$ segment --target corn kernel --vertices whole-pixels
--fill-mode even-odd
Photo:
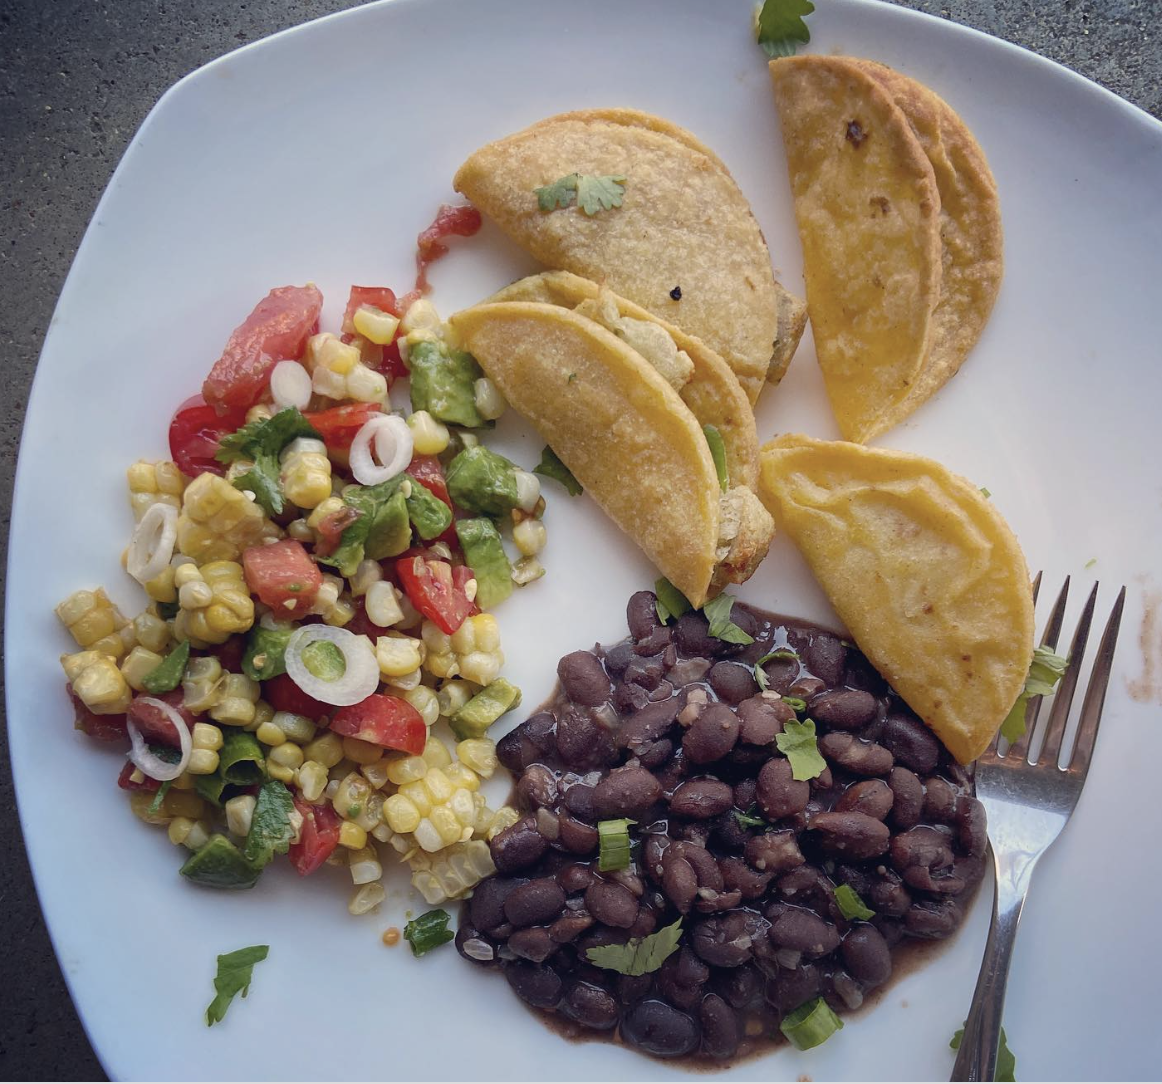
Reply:
[[[155,602],[171,603],[177,600],[177,590],[174,583],[175,570],[173,566],[169,565],[155,577],[144,584],[144,589],[148,597]]]
[[[328,769],[336,767],[343,760],[343,750],[341,738],[332,732],[326,731],[309,743],[304,749],[305,756],[310,760],[316,761]]]
[[[195,826],[195,821],[184,817],[176,817],[170,822],[167,832],[170,842],[176,846],[185,844]]]
[[[421,684],[412,689],[403,691],[402,699],[411,705],[420,715],[426,726],[430,727],[435,724],[439,716],[439,708],[437,695],[430,687]]]
[[[380,627],[388,628],[403,621],[405,615],[401,603],[399,592],[390,582],[380,579],[369,584],[366,589],[364,606],[369,620]]]
[[[138,645],[133,648],[121,663],[120,669],[123,676],[131,688],[135,691],[140,692],[144,690],[144,679],[164,661],[162,656],[144,647]]]
[[[407,335],[414,331],[423,330],[438,332],[441,327],[441,320],[433,303],[425,298],[419,298],[409,306],[400,323],[398,331],[402,335]]]
[[[351,915],[358,916],[373,912],[384,900],[386,893],[381,883],[375,882],[365,884],[356,889],[348,903],[348,910]]]
[[[399,787],[398,794],[408,799],[416,808],[422,816],[427,816],[432,807],[431,799],[423,779],[407,783]]]
[[[474,400],[477,412],[486,420],[495,420],[501,417],[507,408],[507,404],[493,381],[486,377],[481,377],[474,381]]]
[[[176,790],[171,788],[161,803],[162,811],[167,815],[173,817],[183,817],[195,821],[201,818],[206,811],[206,804],[200,796],[189,790]]]
[[[360,766],[360,772],[372,787],[379,790],[389,782],[387,771],[389,762],[388,758],[382,756],[374,762]]]
[[[426,455],[439,455],[447,449],[450,441],[450,434],[447,426],[435,419],[428,411],[420,410],[408,416],[407,423],[412,434],[415,453]]]
[[[227,827],[230,832],[236,836],[245,837],[249,833],[256,802],[256,798],[252,795],[240,795],[228,800],[224,805]]]
[[[369,559],[365,559],[359,563],[354,574],[349,578],[350,592],[355,597],[365,596],[373,585],[382,581],[383,577],[382,569],[378,562]]]
[[[525,556],[535,556],[543,550],[546,542],[546,530],[542,521],[530,518],[523,520],[513,527],[513,540],[520,553]]]
[[[245,416],[245,422],[250,423],[268,420],[275,414],[271,404],[263,403],[258,403],[249,408]]]
[[[294,769],[284,765],[268,762],[266,768],[267,774],[272,778],[289,785],[293,782],[295,775]]]
[[[357,885],[363,885],[378,881],[382,878],[383,870],[374,847],[369,844],[362,849],[353,852],[350,856],[349,869],[353,883]]]
[[[168,648],[171,640],[168,623],[157,614],[146,610],[137,616],[132,622],[135,636],[139,645],[160,654]]]
[[[383,748],[372,743],[351,737],[342,737],[342,743],[343,753],[345,757],[358,765],[372,765],[383,757]]]
[[[394,689],[406,692],[419,687],[423,680],[423,672],[418,668],[400,676],[384,676],[382,681]]]
[[[433,804],[442,804],[450,798],[454,788],[444,771],[438,767],[430,767],[424,777],[423,783]]]
[[[94,653],[92,659],[71,680],[73,692],[94,714],[120,714],[126,711],[132,696],[131,690],[115,661],[108,656]]]
[[[304,754],[302,748],[295,743],[288,741],[272,749],[267,756],[268,767],[271,763],[295,771],[304,763]]]
[[[491,778],[498,766],[495,743],[488,739],[467,739],[458,743],[456,747],[456,754],[460,761],[480,776],[484,778]]]
[[[260,699],[254,705],[255,713],[250,723],[246,724],[244,728],[248,732],[256,733],[258,727],[265,723],[273,721],[275,713],[273,708],[266,702]]]
[[[217,702],[210,710],[211,717],[220,722],[235,726],[245,726],[251,723],[254,718],[260,689],[259,684],[242,674],[227,673],[224,678],[219,690],[219,697]]]
[[[497,678],[503,665],[504,658],[501,652],[475,651],[459,658],[460,673],[466,680],[485,687]]]
[[[421,755],[429,769],[434,768],[444,768],[452,763],[452,756],[446,745],[437,738],[429,734],[426,740],[424,749]]]
[[[376,656],[380,671],[386,677],[402,678],[418,670],[424,659],[424,642],[411,637],[399,636],[380,636],[376,642]]]
[[[219,727],[199,722],[194,724],[191,735],[193,748],[211,751],[217,751],[221,749],[223,744],[223,733]]]
[[[394,339],[400,324],[399,318],[370,305],[361,305],[354,314],[352,320],[355,331],[371,342],[381,346],[390,344]]]
[[[187,767],[187,771],[192,775],[206,775],[213,774],[219,766],[219,754],[215,751],[204,749],[194,749],[191,753]]]
[[[413,782],[422,778],[428,769],[428,765],[422,757],[416,756],[408,756],[389,760],[387,771],[389,780],[397,786]]]
[[[177,547],[179,552],[193,558],[197,562],[235,561],[244,549],[277,532],[258,505],[223,478],[208,472],[197,477],[184,491],[177,527]]]
[[[151,825],[164,826],[168,825],[172,818],[160,811],[151,812],[150,808],[156,796],[156,792],[151,790],[136,790],[130,793],[130,807],[133,814],[146,823]]]
[[[460,710],[475,694],[475,690],[467,681],[459,680],[449,680],[442,685],[437,694],[438,707],[441,715],[448,717]]]
[[[459,762],[455,762],[444,769],[444,773],[455,790],[463,789],[469,791],[476,791],[480,785],[480,779],[474,771],[465,764]]]
[[[316,760],[305,760],[296,773],[295,779],[301,795],[308,802],[313,803],[318,801],[322,796],[327,783],[327,768]]]
[[[272,748],[276,748],[288,740],[283,730],[272,721],[259,726],[255,732],[257,740]]]
[[[360,850],[367,846],[367,832],[363,828],[351,821],[343,821],[340,827],[339,840],[340,845],[351,850]]]
[[[486,834],[486,838],[490,841],[503,830],[520,821],[520,814],[515,808],[506,805],[497,810]]]

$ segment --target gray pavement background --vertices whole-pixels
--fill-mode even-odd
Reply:
[[[276,31],[356,4],[341,0],[195,0],[0,0],[0,561],[6,560],[13,471],[28,391],[49,318],[75,252],[98,199],[130,138],[159,96],[178,78],[225,52]],[[81,1028],[51,950],[32,885],[17,820],[6,743],[0,746],[0,1079],[100,1079],[103,1075]],[[1162,0],[902,0],[903,4],[1001,37],[1062,62],[1162,119]]]

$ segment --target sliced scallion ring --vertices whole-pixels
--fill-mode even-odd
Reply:
[[[149,507],[133,532],[127,553],[126,568],[130,575],[143,585],[160,575],[170,563],[176,542],[178,513],[176,508],[158,501]]]
[[[337,706],[349,706],[360,702],[377,691],[380,675],[376,655],[368,640],[344,629],[319,624],[300,626],[291,636],[285,652],[285,664],[288,675],[304,693],[324,703]],[[306,652],[310,645],[327,640],[341,653],[345,667],[339,676],[331,678],[317,676],[304,658],[305,651],[316,670],[320,651]]]
[[[176,763],[167,763],[150,750],[141,732],[131,716],[127,717],[127,730],[132,746],[129,756],[130,761],[147,776],[160,782],[176,779],[186,770],[191,756],[192,740],[190,729],[179,712],[165,701],[151,697],[141,697],[139,703],[159,710],[173,725],[179,738],[180,758]]]
[[[359,430],[352,442],[349,454],[349,463],[356,481],[363,485],[375,485],[395,477],[402,473],[411,462],[413,451],[413,441],[412,434],[404,419],[396,415],[380,414],[369,419]]]
[[[821,996],[805,1003],[785,1016],[780,1024],[780,1030],[798,1050],[806,1050],[820,1045],[832,1035],[843,1027],[843,1023]]]

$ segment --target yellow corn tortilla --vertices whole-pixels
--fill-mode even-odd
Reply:
[[[692,373],[678,390],[679,395],[701,425],[714,425],[723,437],[730,483],[754,488],[757,483],[757,462],[758,444],[753,411],[737,379],[724,361],[704,344],[624,298],[607,291],[622,317],[651,322],[661,327],[693,363]],[[588,280],[564,271],[553,271],[524,278],[499,291],[488,300],[493,302],[516,301],[534,301],[574,308],[587,301],[595,301],[601,296],[602,288]]]
[[[961,763],[972,761],[986,748],[1024,687],[1033,651],[1033,603],[1027,566],[1018,542],[994,505],[972,484],[930,459],[906,453],[787,434],[765,445],[760,452],[760,492],[777,523],[802,552],[835,609],[864,654]]]
[[[967,126],[946,102],[925,86],[879,63],[862,60],[855,62],[882,85],[906,117],[934,171],[940,202],[940,227],[942,266],[940,298],[932,318],[932,340],[925,365],[907,397],[881,420],[883,431],[899,422],[938,391],[955,375],[978,339],[992,311],[1003,278],[1003,237],[997,188],[983,152]]]
[[[450,322],[464,344],[515,410],[527,417],[604,511],[633,539],[666,577],[697,607],[728,583],[747,578],[766,552],[773,529],[771,518],[751,490],[736,485],[723,495],[701,425],[665,379],[622,340],[595,321],[556,304],[512,301],[477,305],[452,316]]]
[[[706,343],[729,364],[753,405],[769,373],[781,376],[804,328],[802,306],[775,283],[766,243],[747,202],[723,164],[693,136],[669,122],[634,110],[613,109],[568,113],[553,117],[475,151],[456,173],[453,186],[541,262],[592,279]],[[575,206],[542,212],[535,190],[574,173],[626,177],[622,206],[589,216]],[[679,286],[681,299],[670,297]]]
[[[885,429],[884,419],[909,395],[927,360],[941,284],[940,205],[933,169],[905,118],[883,86],[849,57],[807,55],[771,60],[770,69],[783,137],[803,254],[808,306],[820,366],[838,426],[847,440],[864,441]]]

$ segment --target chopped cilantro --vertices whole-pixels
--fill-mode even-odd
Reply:
[[[784,726],[784,731],[775,737],[777,747],[787,758],[791,765],[793,780],[809,780],[817,777],[827,768],[826,762],[818,750],[816,738],[816,728],[813,720],[807,719],[802,721],[789,721]]]
[[[807,44],[810,40],[810,33],[803,17],[812,14],[816,6],[809,0],[765,0],[755,18],[756,35],[758,42],[769,57],[784,57],[794,55],[800,44]]]
[[[799,656],[796,652],[788,648],[782,648],[773,651],[761,657],[754,665],[753,670],[756,681],[762,691],[769,688],[769,679],[764,668],[765,664],[770,661],[787,659],[798,660]]]
[[[643,938],[632,938],[624,945],[615,944],[589,948],[586,954],[589,961],[597,966],[630,976],[639,976],[657,971],[669,956],[677,950],[681,935],[681,917],[671,925]]]
[[[259,945],[237,950],[217,957],[217,973],[214,980],[216,995],[206,1010],[205,1018],[208,1027],[222,1021],[235,996],[240,993],[244,999],[248,994],[255,964],[267,958],[269,946]]]
[[[656,598],[655,610],[659,619],[663,624],[668,624],[669,620],[680,616],[690,611],[691,607],[689,602],[681,592],[667,579],[663,577],[656,581],[654,587]]]
[[[702,611],[709,623],[709,635],[725,642],[743,645],[753,643],[753,638],[730,619],[735,599],[724,592],[704,605]]]
[[[849,884],[842,884],[835,887],[834,894],[839,909],[844,918],[849,921],[858,920],[870,920],[876,914],[866,906],[856,891]]]
[[[1009,1048],[1005,1031],[1002,1026],[995,1071],[993,1079],[998,1082],[1008,1082],[1015,1084],[1015,1056]],[[955,1051],[959,1050],[964,1031],[963,1027],[956,1031],[949,1045],[951,1050]]]
[[[764,818],[757,814],[757,804],[752,804],[745,813],[734,809],[733,814],[739,826],[743,828],[760,827],[765,827],[768,823]]]
[[[1032,697],[1049,695],[1066,670],[1069,660],[1054,653],[1052,649],[1042,645],[1035,649],[1024,688],[1001,726],[1001,735],[1012,744],[1024,735],[1026,727],[1025,715],[1028,702]]]
[[[238,430],[222,437],[215,458],[224,465],[249,460],[253,465],[231,483],[238,489],[253,492],[257,503],[270,515],[282,513],[284,502],[279,476],[279,454],[286,445],[299,438],[321,439],[320,435],[296,408],[287,408],[270,418],[248,423]]]
[[[575,199],[578,207],[589,217],[601,211],[621,207],[626,179],[624,175],[595,176],[571,172],[550,184],[536,189],[539,209],[546,212],[569,206]]]
[[[287,787],[279,780],[268,780],[261,785],[253,812],[250,829],[244,844],[243,855],[247,862],[258,868],[265,866],[277,854],[286,853],[295,834],[289,818],[294,811],[293,799]]]
[[[579,495],[583,492],[583,488],[569,469],[549,446],[545,446],[539,464],[533,469],[533,473],[556,481],[563,486],[570,495]]]

